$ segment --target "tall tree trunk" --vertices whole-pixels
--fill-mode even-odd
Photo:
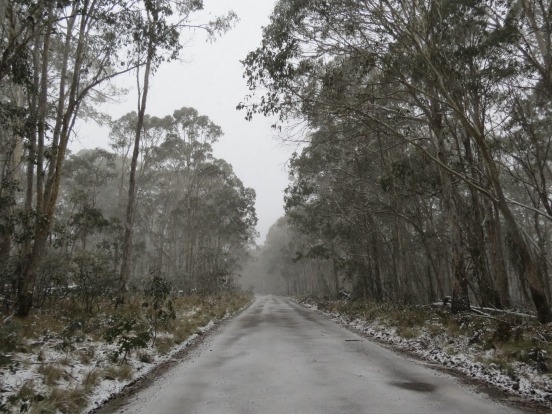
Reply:
[[[513,246],[516,250],[519,256],[522,272],[522,276],[527,282],[532,300],[536,309],[539,322],[544,323],[552,322],[552,314],[544,285],[542,281],[537,260],[533,255],[530,247],[506,199],[500,180],[498,171],[490,150],[480,129],[472,128],[472,133],[481,151],[490,180],[496,196],[496,205],[501,212],[505,220],[511,235]]]
[[[375,220],[372,214],[365,212],[364,215],[365,225],[365,233],[368,238],[364,255],[367,255],[367,260],[365,260],[366,273],[368,271],[371,277],[372,293],[373,299],[381,302],[384,298],[383,276],[381,271],[380,260],[381,260],[380,247],[382,243],[378,228]],[[368,286],[367,276],[364,276],[364,285]]]
[[[474,293],[480,297],[480,305],[486,307],[497,302],[499,294],[491,274],[490,266],[488,264],[486,251],[484,218],[484,206],[480,193],[472,187],[469,187],[471,206],[469,213],[464,216],[463,220],[466,224],[467,230],[468,249],[472,262],[473,275],[477,279],[479,287],[479,291]],[[480,174],[485,169],[480,159],[474,152],[472,148],[472,140],[467,136],[463,136],[462,141],[464,152],[465,163],[463,163],[464,174],[469,177],[475,182],[481,182]]]
[[[149,87],[149,81],[154,50],[151,39],[148,45],[147,57],[144,71],[143,82],[143,92],[138,104],[138,114],[133,151],[130,168],[128,195],[124,235],[122,249],[121,268],[120,272],[117,303],[122,304],[125,300],[127,286],[131,271],[132,241],[135,205],[136,193],[136,173],[141,136],[143,127]]]
[[[442,190],[443,203],[446,211],[451,240],[452,268],[454,276],[451,307],[452,312],[456,313],[470,309],[470,305],[464,253],[464,249],[462,243],[462,232],[460,220],[458,213],[458,196],[455,192],[452,186],[452,181],[449,173],[442,168],[439,168]],[[447,151],[444,134],[443,123],[440,106],[434,99],[431,106],[431,125],[435,142],[434,143],[438,159],[442,164],[447,165],[448,161]]]
[[[340,293],[339,284],[339,275],[338,268],[336,260],[336,253],[334,247],[332,243],[331,254],[331,264],[333,279],[336,299],[339,299],[339,291]]]
[[[37,216],[35,222],[34,243],[26,256],[26,261],[21,268],[16,315],[20,317],[26,317],[29,313],[33,303],[33,292],[38,276],[39,268],[47,249],[48,237],[54,218],[55,209],[59,190],[62,169],[69,137],[79,106],[78,90],[81,78],[82,62],[87,31],[88,19],[84,17],[90,12],[88,8],[89,1],[85,0],[81,8],[82,13],[74,58],[74,70],[70,77],[62,76],[58,108],[61,112],[56,120],[53,139],[54,151],[44,188],[44,194],[37,194],[37,199],[41,199],[41,211],[37,211]],[[73,38],[72,27],[76,17],[72,17],[68,26],[66,37],[67,41],[63,61],[62,74],[67,73],[69,50],[69,46]],[[66,82],[71,80],[67,102],[65,92]]]
[[[1,232],[0,233],[0,266],[10,257],[12,246],[12,238],[14,233],[15,227],[13,216],[14,211],[13,206],[16,200],[16,188],[20,181],[20,170],[19,165],[22,159],[23,145],[22,138],[14,134],[7,133],[6,129],[0,128],[0,150],[2,150],[0,164],[0,196],[1,200],[0,223]],[[13,99],[16,106],[22,106],[22,94],[20,86],[15,86]]]
[[[527,282],[532,300],[536,309],[538,320],[542,323],[552,322],[552,314],[541,278],[537,261],[533,255],[529,244],[505,196],[497,165],[486,140],[484,106],[481,101],[481,95],[476,93],[471,97],[470,112],[466,110],[466,102],[462,102],[446,83],[443,68],[433,64],[433,59],[426,53],[426,58],[431,64],[436,76],[432,88],[436,87],[442,92],[442,96],[457,117],[465,131],[474,140],[481,158],[481,162],[484,166],[494,194],[494,201],[503,216],[511,236],[513,247],[517,252],[520,260],[521,276]],[[542,79],[547,82],[551,77]],[[540,33],[536,33],[538,42]],[[547,45],[545,50],[551,50]]]
[[[498,294],[494,306],[500,309],[510,307],[510,302],[509,283],[504,252],[502,232],[500,225],[500,217],[497,208],[490,203],[487,209],[487,217],[485,222],[488,239],[492,277]]]

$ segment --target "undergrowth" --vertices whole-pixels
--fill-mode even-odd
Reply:
[[[0,390],[0,412],[59,413],[79,413],[87,406],[89,397],[101,381],[127,381],[133,378],[134,373],[130,361],[136,361],[143,364],[153,364],[156,355],[166,354],[194,334],[203,332],[199,329],[213,320],[219,319],[238,310],[251,301],[251,294],[239,292],[224,292],[206,296],[192,295],[188,296],[148,295],[130,297],[124,305],[116,307],[107,300],[97,308],[102,310],[92,313],[73,307],[70,311],[62,306],[46,310],[35,310],[27,319],[7,318],[0,325],[0,379],[3,385]],[[29,380],[11,384],[9,380],[13,375],[24,374]]]

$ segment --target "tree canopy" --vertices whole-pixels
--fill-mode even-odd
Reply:
[[[480,1],[280,0],[263,32],[262,44],[244,59],[245,76],[252,91],[239,106],[249,119],[256,114],[278,115],[281,122],[302,122],[308,129],[308,144],[292,161],[293,180],[286,199],[287,214],[294,226],[331,252],[329,258],[341,266],[343,279],[350,280],[356,293],[379,300],[424,301],[451,293],[454,311],[468,309],[471,302],[499,307],[524,304],[529,297],[542,323],[552,320],[550,305],[549,249],[550,205],[549,187],[550,135],[546,132],[550,117],[550,17],[552,3],[527,1]]]

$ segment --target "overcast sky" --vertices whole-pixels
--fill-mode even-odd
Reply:
[[[288,184],[286,162],[294,149],[281,143],[276,137],[276,132],[270,128],[271,120],[259,117],[250,122],[244,121],[244,113],[236,111],[235,107],[247,93],[247,89],[240,60],[261,43],[261,27],[266,25],[275,2],[271,0],[204,0],[205,8],[204,14],[197,19],[224,14],[230,9],[236,12],[240,20],[234,28],[214,43],[208,43],[202,32],[184,34],[184,39],[188,39],[182,54],[182,62],[165,63],[156,74],[151,84],[147,106],[147,114],[161,116],[172,114],[174,110],[183,107],[193,107],[222,127],[225,134],[214,147],[215,156],[226,160],[232,164],[237,175],[247,187],[255,188],[257,195],[256,208],[259,221],[257,229],[260,233],[259,243],[263,243],[269,227],[283,214],[283,191]],[[88,125],[78,127],[76,140],[69,146],[74,153],[83,148],[107,147],[108,131],[95,126]],[[102,108],[115,119],[136,108],[135,94],[129,94],[128,98]],[[134,77],[119,80],[130,86],[135,84]]]

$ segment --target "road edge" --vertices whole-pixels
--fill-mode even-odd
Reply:
[[[462,384],[471,388],[476,392],[483,394],[490,398],[497,403],[524,410],[530,409],[537,414],[551,413],[551,408],[539,403],[508,392],[480,379],[471,377],[459,370],[430,361],[415,353],[383,339],[372,335],[351,325],[344,319],[344,315],[328,313],[303,303],[296,298],[289,298],[294,302],[303,308],[311,310],[325,318],[325,319],[382,347],[436,371],[450,375],[459,380]]]
[[[221,319],[213,321],[214,326],[200,335],[193,339],[183,348],[175,352],[170,359],[161,362],[147,372],[128,383],[118,392],[111,394],[109,398],[101,402],[99,406],[85,412],[85,414],[107,414],[115,409],[124,405],[127,398],[148,387],[168,371],[188,358],[191,352],[195,350],[211,337],[217,334],[229,323],[250,307],[256,301],[254,296],[247,304],[230,315],[227,315]]]

